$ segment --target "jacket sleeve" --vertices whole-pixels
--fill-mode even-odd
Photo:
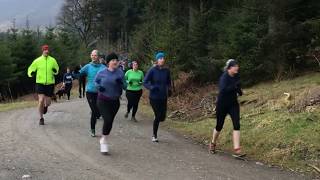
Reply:
[[[53,63],[53,69],[55,69],[54,75],[58,75],[59,71],[59,67],[56,60],[54,58],[54,63],[53,61],[54,65]]]
[[[128,80],[129,75],[129,71],[128,70],[125,74],[124,78],[125,78],[126,83],[129,83],[129,78]]]
[[[153,75],[153,71],[151,68],[147,73],[144,79],[144,82],[143,83],[144,87],[150,90],[154,89],[153,88],[152,81]]]
[[[80,73],[79,77],[83,76],[87,76],[88,72],[88,65],[86,65],[80,69],[79,73]]]
[[[31,65],[30,65],[28,69],[28,74],[27,72],[28,76],[28,77],[32,77],[32,73],[37,71],[37,61],[35,61],[37,60],[33,61]]]
[[[170,70],[168,70],[167,83],[168,88],[171,89],[172,83],[170,82],[172,82],[171,78],[171,74]]]
[[[233,84],[228,84],[228,82],[226,76],[223,75],[220,79],[219,84],[220,93],[228,93],[236,90],[236,85],[232,83]]]
[[[97,74],[94,81],[96,87],[99,89],[100,86],[101,88],[101,77],[100,73],[97,73]]]

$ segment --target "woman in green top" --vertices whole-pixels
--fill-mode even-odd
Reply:
[[[128,101],[127,108],[127,113],[125,114],[125,118],[128,118],[128,116],[132,108],[132,116],[131,120],[137,122],[135,116],[138,109],[138,105],[143,92],[142,90],[142,86],[144,77],[144,75],[142,71],[138,69],[138,63],[135,61],[133,61],[132,64],[132,69],[127,71],[125,75],[125,78],[127,82],[128,87],[127,85],[126,96]]]

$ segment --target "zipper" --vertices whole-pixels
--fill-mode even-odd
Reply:
[[[46,81],[45,85],[47,85],[47,58],[49,57],[46,57]]]

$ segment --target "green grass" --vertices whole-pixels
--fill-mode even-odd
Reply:
[[[313,170],[306,164],[311,164],[320,167],[320,106],[317,106],[315,111],[311,112],[291,113],[287,109],[284,92],[289,93],[293,96],[293,102],[295,97],[301,97],[306,90],[311,88],[320,87],[320,72],[308,75],[302,76],[295,79],[276,83],[272,82],[264,83],[255,86],[245,90],[245,95],[239,99],[240,102],[257,100],[252,103],[241,106],[241,142],[243,149],[248,155],[249,158],[272,164],[305,172]],[[202,143],[209,143],[211,136],[211,132],[215,125],[215,118],[208,118],[203,120],[194,122],[193,121],[187,122],[168,120],[165,126],[182,134],[187,135]],[[226,122],[219,141],[219,148],[230,152],[232,148],[232,124],[229,117]]]
[[[6,103],[0,104],[0,112],[10,111],[13,110],[25,108],[34,107],[38,104],[37,103],[36,101],[22,101],[20,102]]]

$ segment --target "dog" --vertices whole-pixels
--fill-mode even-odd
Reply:
[[[63,88],[61,88],[55,93],[56,97],[57,95],[60,100],[63,95],[64,97],[65,92],[65,89]]]

